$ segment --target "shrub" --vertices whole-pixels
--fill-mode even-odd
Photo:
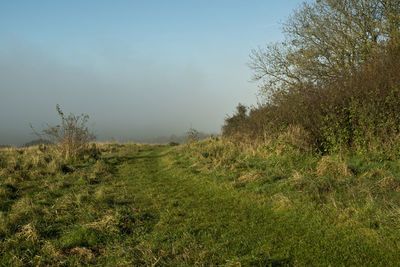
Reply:
[[[34,132],[41,137],[46,137],[43,139],[49,140],[57,145],[58,148],[62,154],[65,158],[76,157],[84,150],[87,149],[90,142],[95,140],[95,135],[89,131],[87,125],[89,118],[88,114],[75,115],[71,113],[67,117],[63,112],[57,103],[56,108],[59,116],[61,120],[61,123],[57,125],[50,125],[40,133]]]
[[[226,118],[224,126],[222,127],[222,131],[223,135],[228,136],[232,136],[236,134],[240,129],[246,121],[247,117],[247,110],[248,108],[240,103],[239,103],[237,107],[236,108],[236,112],[230,117]]]

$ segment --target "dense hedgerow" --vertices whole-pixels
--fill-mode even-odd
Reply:
[[[238,136],[250,140],[272,138],[289,128],[294,126],[302,129],[306,133],[310,145],[316,149],[325,152],[337,151],[346,148],[369,149],[378,147],[385,149],[397,150],[400,130],[400,45],[396,43],[391,43],[377,49],[368,62],[348,76],[327,84],[307,84],[288,91],[275,93],[269,103],[252,109],[247,113],[245,107],[239,105],[236,113],[226,119],[223,128],[223,135],[231,137]]]

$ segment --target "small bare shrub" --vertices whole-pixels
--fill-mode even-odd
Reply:
[[[56,109],[61,120],[61,123],[57,125],[50,125],[40,133],[34,132],[39,136],[51,141],[56,144],[58,149],[65,158],[76,157],[83,151],[88,148],[89,143],[95,140],[95,135],[89,131],[87,124],[90,117],[87,114],[75,115],[71,113],[67,117],[63,112],[57,103]]]

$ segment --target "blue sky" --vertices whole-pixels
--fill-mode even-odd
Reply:
[[[2,0],[0,6],[0,142],[18,144],[35,138],[30,134],[29,122],[40,128],[44,123],[57,123],[55,106],[58,102],[66,112],[90,114],[93,128],[101,140],[113,138],[123,141],[138,140],[149,137],[183,133],[191,126],[201,131],[218,132],[226,115],[231,113],[239,102],[249,105],[257,104],[257,84],[250,82],[251,72],[246,65],[250,49],[283,39],[280,25],[302,1],[298,0],[251,1],[225,0],[203,1],[121,1],[90,0],[68,1],[15,1]]]

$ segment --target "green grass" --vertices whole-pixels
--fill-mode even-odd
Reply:
[[[22,150],[8,149],[0,150],[0,264],[6,266],[49,265],[62,265],[137,266],[141,265],[174,266],[209,265],[236,266],[278,266],[397,265],[400,260],[400,205],[400,160],[382,161],[373,156],[355,154],[323,156],[289,149],[251,148],[239,148],[223,141],[208,140],[184,146],[171,146],[119,144],[99,145],[102,152],[101,158],[69,161],[60,159],[50,152],[42,152],[35,148]]]

